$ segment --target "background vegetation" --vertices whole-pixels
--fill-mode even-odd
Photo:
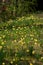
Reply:
[[[31,12],[35,12],[38,6],[37,1],[38,0],[0,0],[0,19],[4,21],[6,20],[13,19],[14,19],[19,16],[19,17],[22,16],[23,16],[30,13]]]

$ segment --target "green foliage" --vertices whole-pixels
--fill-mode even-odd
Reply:
[[[31,0],[33,1],[29,0],[24,1],[26,0],[11,0],[7,1],[7,0],[5,2],[1,1],[3,2],[0,2],[0,17],[1,21],[5,21],[11,19],[15,19],[16,17],[25,15],[29,13],[29,12],[33,12],[36,11],[37,5],[37,0]]]

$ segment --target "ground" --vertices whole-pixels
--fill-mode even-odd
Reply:
[[[42,26],[43,22],[43,18],[42,20],[43,16],[42,14],[36,14],[35,16],[33,15],[32,15],[29,17],[22,17],[18,18],[15,20],[11,20],[11,19],[8,21],[4,23],[5,22],[1,22],[0,25],[0,56],[1,54],[0,59],[0,63],[1,61],[0,65],[43,65],[43,24]],[[40,15],[41,18],[39,18],[39,15]],[[36,17],[37,15],[38,17]]]

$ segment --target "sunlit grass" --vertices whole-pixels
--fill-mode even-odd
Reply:
[[[43,27],[42,30],[40,26],[39,28],[36,24],[36,26],[32,24],[36,23],[38,23],[36,22],[40,20],[37,18],[35,20],[34,16],[30,16],[30,19],[28,16],[27,18],[25,17],[18,18],[17,20],[9,20],[9,21],[4,23],[4,22],[0,24],[0,56],[1,54],[0,59],[0,63],[1,61],[0,65],[11,65],[9,64],[16,65],[23,65],[21,64],[26,65],[41,65],[39,64],[43,65]],[[42,33],[42,37],[41,35]]]

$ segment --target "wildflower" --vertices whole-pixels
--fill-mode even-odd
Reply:
[[[20,29],[20,27],[17,28]]]
[[[29,17],[32,19],[34,19],[34,16],[32,15]]]
[[[17,65],[17,64],[16,63],[16,65]]]
[[[26,38],[26,35],[25,36]]]
[[[14,30],[15,30],[15,28],[11,28]]]
[[[0,51],[2,48],[2,46],[0,46]]]
[[[29,17],[25,18],[28,19],[32,19]]]
[[[20,39],[23,40],[23,38]]]
[[[18,29],[19,28],[15,29],[18,30]]]
[[[21,60],[24,60],[23,56],[22,58],[21,56]]]
[[[33,37],[30,39],[33,40]]]
[[[23,38],[23,35],[22,36]]]
[[[15,56],[17,56],[17,53],[15,53]],[[16,51],[17,52],[18,52],[17,48]]]
[[[34,39],[35,42],[37,42],[37,39]]]
[[[22,46],[24,43],[25,42],[21,42]]]
[[[16,40],[13,41],[16,42]]]
[[[31,37],[35,35],[31,34],[30,34]]]
[[[2,64],[3,65],[5,65],[4,61]]]
[[[1,37],[0,37],[1,40],[3,38]]]
[[[43,57],[40,58],[43,59]]]
[[[15,58],[13,58],[13,61],[15,61]]]
[[[18,33],[16,30],[16,35]]]
[[[6,43],[6,39],[4,42]]]
[[[37,45],[36,41],[34,44]]]
[[[3,38],[5,38],[5,35],[3,35]]]
[[[32,51],[32,54],[35,54],[35,51]]]
[[[4,42],[0,43],[3,45],[4,45]]]
[[[13,64],[13,61],[9,62],[12,64]]]
[[[21,21],[21,18],[19,18],[18,21]]]
[[[27,52],[29,52],[28,48],[26,51]]]
[[[25,39],[23,36],[23,41]]]
[[[22,16],[22,20],[23,19],[26,17]]]
[[[25,29],[27,28],[25,27],[24,27]]]
[[[33,60],[33,63],[35,63],[35,60]]]
[[[31,62],[30,65],[33,65]]]
[[[11,26],[14,28],[16,26]]]

